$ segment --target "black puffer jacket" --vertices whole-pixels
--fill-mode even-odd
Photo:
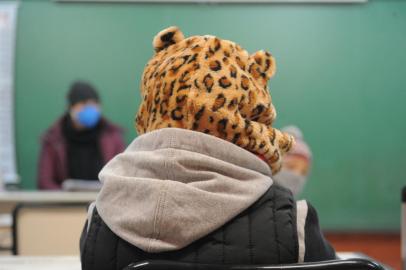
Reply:
[[[90,226],[85,225],[81,239],[81,253],[82,269],[87,270],[121,269],[131,263],[153,259],[200,263],[243,264],[267,264],[296,263],[300,261],[315,261],[335,259],[335,252],[324,238],[319,228],[317,214],[312,206],[303,201],[302,206],[304,205],[307,211],[302,218],[306,222],[302,224],[298,221],[298,214],[297,205],[292,196],[291,192],[284,188],[274,184],[257,202],[220,228],[180,250],[160,253],[147,253],[123,240],[113,233],[98,214],[97,209],[93,210]]]

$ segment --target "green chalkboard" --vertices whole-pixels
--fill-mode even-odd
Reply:
[[[235,41],[252,53],[260,49],[269,50],[277,58],[278,72],[269,85],[278,114],[277,126],[295,123],[301,127],[314,152],[314,164],[311,177],[303,195],[318,208],[322,225],[328,229],[342,229],[397,230],[400,223],[400,188],[406,181],[406,40],[406,1],[380,1],[372,0],[365,4],[325,5],[305,4],[233,5],[178,4],[97,4],[85,3],[67,4],[46,0],[22,0],[19,11],[16,56],[16,122],[18,166],[22,179],[22,186],[27,189],[35,189],[37,160],[40,134],[65,110],[65,94],[70,83],[76,79],[87,79],[101,91],[105,115],[127,129],[126,138],[128,143],[136,136],[133,126],[133,119],[139,103],[139,84],[143,67],[152,54],[152,38],[160,30],[171,25],[178,25],[186,36],[198,34],[211,34]]]

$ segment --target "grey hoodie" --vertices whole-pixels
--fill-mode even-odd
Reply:
[[[151,132],[136,138],[123,153],[118,155],[104,167],[99,176],[103,185],[96,201],[97,210],[108,227],[118,236],[145,251],[154,253],[167,251],[178,250],[219,228],[257,201],[269,188],[273,183],[269,166],[253,154],[227,141],[203,133],[173,128],[167,128]],[[298,229],[299,237],[303,231],[306,215],[306,210],[298,215]],[[302,204],[298,210],[306,206]]]

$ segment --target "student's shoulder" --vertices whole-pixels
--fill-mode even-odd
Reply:
[[[60,117],[47,128],[41,136],[41,139],[42,143],[50,143],[61,140],[63,136],[62,132],[63,118],[64,117]]]
[[[274,182],[272,186],[270,187],[269,191],[271,191],[278,196],[282,196],[294,201],[295,200],[293,194],[291,190],[275,182]]]
[[[104,117],[101,119],[102,127],[103,131],[107,133],[119,134],[123,134],[124,133],[124,129],[118,125],[114,123],[108,119]]]
[[[291,191],[288,189],[279,185],[274,183],[269,188],[253,205],[253,208],[260,208],[270,204],[272,205],[272,208],[279,209],[290,210],[288,211],[293,210],[296,208],[296,202]]]

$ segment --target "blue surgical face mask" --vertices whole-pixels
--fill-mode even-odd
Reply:
[[[100,119],[101,115],[101,114],[99,110],[96,106],[92,105],[85,105],[76,115],[77,121],[82,125],[87,128],[91,128],[95,126],[96,126]]]

